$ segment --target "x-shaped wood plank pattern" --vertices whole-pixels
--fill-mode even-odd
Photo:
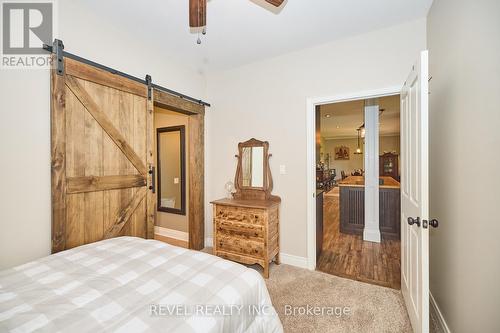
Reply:
[[[119,212],[112,225],[105,233],[104,238],[112,238],[117,236],[126,224],[140,203],[145,197],[147,193],[146,187],[147,183],[147,169],[141,158],[137,154],[120,132],[79,82],[74,76],[67,75],[65,81],[66,85],[73,93],[76,97],[128,159],[138,171],[141,175],[109,176],[96,176],[74,177],[68,178],[67,193],[77,193],[136,187],[141,187],[134,195],[128,204]]]

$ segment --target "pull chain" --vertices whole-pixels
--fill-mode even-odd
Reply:
[[[198,33],[197,44],[201,44],[202,42],[199,32]],[[206,35],[206,27],[204,27],[202,31],[202,35]]]
[[[197,43],[199,46],[202,42],[199,31],[198,32]],[[198,6],[198,17],[201,22],[202,19],[200,11],[200,6]],[[203,27],[202,31],[202,35],[206,35],[206,27],[207,26]],[[205,9],[206,11],[206,6]]]

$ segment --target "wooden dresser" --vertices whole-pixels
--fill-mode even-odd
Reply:
[[[263,267],[265,279],[269,277],[269,263],[274,260],[279,265],[279,201],[269,200],[254,200],[222,199],[213,202],[214,253],[215,255],[245,264],[257,264]]]
[[[252,139],[238,144],[239,154],[237,155],[238,161],[234,185],[234,191],[230,191],[227,198],[213,201],[213,251],[214,255],[245,264],[258,264],[264,268],[263,276],[269,278],[269,265],[273,260],[276,264],[280,264],[279,253],[279,224],[280,214],[279,209],[281,198],[272,195],[273,183],[269,162],[269,142]]]

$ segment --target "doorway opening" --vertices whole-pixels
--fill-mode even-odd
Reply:
[[[410,319],[415,332],[427,332],[429,328],[429,228],[438,226],[438,221],[429,217],[428,148],[428,132],[429,120],[428,97],[429,92],[428,51],[421,51],[402,87],[395,87],[330,97],[308,98],[306,111],[307,157],[307,266],[310,270],[316,269],[316,229],[316,163],[315,108],[322,105],[363,99],[368,100],[365,106],[376,110],[368,117],[365,111],[366,131],[365,150],[378,148],[378,144],[372,144],[380,138],[374,135],[378,130],[378,116],[379,108],[373,99],[396,95],[400,95],[400,138],[401,154],[399,158],[401,175],[400,197],[401,213],[400,227],[401,241],[400,284],[401,290]],[[369,160],[371,168],[365,163],[365,188],[375,189],[378,194],[379,186],[379,162],[378,155],[367,155],[375,158]],[[363,236],[376,236],[382,233],[379,226],[366,233],[366,227]],[[370,215],[366,221],[370,223],[374,217],[379,217],[378,213]],[[369,207],[372,212],[379,208],[378,203]],[[378,200],[379,195],[371,195],[372,200]],[[376,167],[377,173],[372,172]]]
[[[400,143],[400,95],[390,95],[315,105],[316,144],[316,269],[326,273],[396,289],[401,289],[400,200],[400,171],[399,167]]]
[[[189,121],[189,116],[161,107],[155,106],[154,111],[154,122],[155,134],[154,151],[156,170],[156,213],[155,239],[174,245],[189,248],[189,189],[188,185],[189,167],[186,159],[188,155]]]
[[[155,238],[175,245],[201,251],[205,246],[204,231],[204,131],[204,120],[205,110],[204,106],[172,97],[169,93],[158,90],[153,90],[154,105],[148,110],[154,117],[151,128],[153,147],[150,153],[154,159],[156,170],[152,170],[153,178],[155,182],[152,187],[155,192],[155,206],[154,213],[156,218],[155,233]]]

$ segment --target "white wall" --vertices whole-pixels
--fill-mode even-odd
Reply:
[[[385,136],[385,135],[379,137],[379,154],[381,155],[385,153],[395,153],[399,155],[400,153],[400,136],[398,135],[389,135]]]
[[[2,184],[0,188],[0,200],[2,208],[0,212],[0,269],[22,263],[49,254],[51,233],[50,174],[50,136],[49,75],[47,71],[39,70],[0,70],[0,100],[1,104],[0,145]],[[182,66],[155,52],[154,45],[142,45],[141,41],[122,34],[120,26],[110,26],[104,18],[99,17],[97,13],[89,13],[80,5],[81,1],[58,1],[59,13],[59,26],[57,37],[63,40],[67,51],[71,52],[142,78],[149,73],[155,82],[181,92],[200,98],[204,98],[205,88],[205,79],[189,67]],[[167,35],[161,34],[158,39],[165,43],[169,43]],[[131,23],[124,21],[123,26]]]
[[[500,217],[498,209],[500,200],[500,132],[498,128],[500,123],[500,2],[496,0],[457,1],[453,0],[434,0],[428,19],[428,42],[430,62],[430,169],[430,216],[439,219],[440,227],[430,231],[430,289],[449,327],[452,332],[500,332],[500,288],[498,284],[500,273]]]
[[[207,109],[206,126],[206,225],[207,237],[212,235],[211,211],[210,200],[225,196],[224,185],[228,180],[233,180],[236,166],[237,143],[253,137],[270,141],[272,154],[271,166],[275,181],[275,193],[282,197],[282,251],[289,254],[306,257],[306,98],[333,95],[401,85],[418,52],[425,47],[425,19],[326,44],[223,72],[212,74],[206,79],[189,66],[182,66],[155,52],[154,45],[142,45],[140,40],[121,34],[121,27],[109,23],[97,13],[90,13],[77,1],[59,1],[59,28],[57,36],[63,40],[68,51],[140,77],[151,74],[155,82],[196,97],[205,97],[214,107]],[[47,71],[34,70],[26,71],[1,71],[0,82],[2,120],[0,134],[2,162],[0,170],[4,176],[0,196],[3,208],[0,213],[0,268],[12,266],[50,253],[50,140],[49,75]],[[278,175],[279,164],[287,165],[287,175]],[[158,40],[168,44],[168,37],[162,33]]]
[[[281,232],[281,251],[287,254],[306,257],[306,124],[306,101],[307,97],[329,96],[402,85],[420,51],[426,47],[425,19],[337,41],[248,65],[224,72],[210,74],[207,78],[207,97],[213,105],[208,111],[207,127],[209,135],[207,139],[207,212],[206,221],[211,221],[210,200],[225,197],[224,184],[235,177],[237,144],[252,137],[270,142],[270,151],[273,155],[270,162],[274,180],[274,193],[282,197]],[[286,165],[287,175],[279,175],[279,164]],[[206,234],[212,236],[212,224],[206,222]]]
[[[340,139],[324,139],[324,143],[322,147],[322,151],[324,154],[324,159],[327,153],[330,155],[329,167],[336,169],[337,174],[336,179],[341,179],[341,171],[345,171],[346,175],[350,175],[356,169],[364,169],[364,154],[355,154],[357,148],[358,142],[358,138],[344,138]],[[345,146],[349,148],[350,152],[350,156],[349,160],[335,160],[335,148],[340,146]],[[360,139],[360,147],[363,153],[365,152],[364,144],[362,139]]]
[[[337,172],[336,180],[341,178],[341,171],[344,170],[348,176],[356,169],[364,169],[364,161],[363,154],[356,154],[355,153],[358,143],[358,138],[342,138],[336,139],[330,138],[332,139],[324,139],[322,146],[322,150],[324,158],[326,154],[330,154],[330,168],[335,168]],[[379,136],[379,155],[381,155],[385,152],[394,152],[399,155],[400,147],[400,139],[399,135],[391,135],[387,136]],[[335,148],[341,146],[347,146],[350,150],[350,160],[335,160]],[[365,151],[363,139],[360,139],[360,146],[364,154]]]

